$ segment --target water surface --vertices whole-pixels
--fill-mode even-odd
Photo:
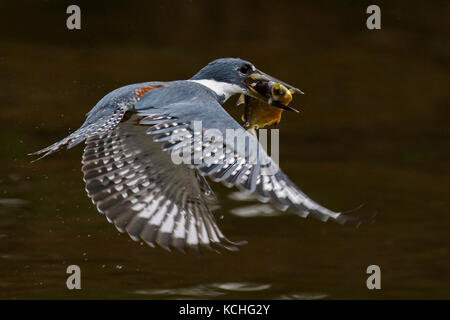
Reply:
[[[68,31],[65,27],[65,2],[34,1],[27,4],[8,2],[1,3],[0,54],[0,266],[0,299],[28,298],[235,299],[450,298],[450,218],[449,77],[450,57],[449,2],[382,4],[382,31],[368,31],[365,27],[365,6],[357,1],[323,4],[312,2],[199,2],[195,1],[92,4],[82,0],[82,31]],[[356,214],[366,215],[377,214],[376,222],[358,229],[279,213],[247,201],[240,202],[224,187],[215,185],[222,207],[215,212],[224,233],[232,240],[248,240],[238,253],[208,254],[198,257],[170,253],[134,242],[126,235],[120,235],[93,206],[85,193],[80,170],[81,146],[32,164],[27,154],[55,142],[80,126],[86,113],[106,93],[123,85],[151,80],[187,79],[210,60],[227,56],[249,59],[262,70],[297,86],[306,92],[305,96],[295,98],[292,105],[301,109],[301,114],[284,114],[280,127],[281,148],[280,163],[284,171],[312,198],[334,210],[347,210],[365,204]],[[366,288],[366,267],[372,264],[380,265],[382,272],[382,290],[372,292]],[[71,264],[80,265],[82,272],[82,291],[66,290],[66,267]],[[243,112],[230,101],[225,107],[236,116]]]

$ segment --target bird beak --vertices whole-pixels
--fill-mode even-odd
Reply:
[[[275,107],[290,111],[299,112],[298,110],[288,106],[288,105],[292,99],[292,94],[297,93],[304,94],[301,90],[262,72],[258,70],[256,70],[246,78],[244,82],[248,89],[248,95],[260,100]]]

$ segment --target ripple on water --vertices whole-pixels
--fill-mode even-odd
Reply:
[[[14,208],[21,207],[25,206],[29,204],[29,201],[23,199],[9,198],[1,198],[0,201],[0,205],[7,207],[12,207]]]
[[[175,296],[192,297],[212,297],[226,294],[207,285],[199,285],[195,286],[182,288],[164,289],[135,290],[133,293],[141,295],[160,296],[177,297]]]
[[[264,290],[268,289],[272,286],[269,284],[245,283],[242,283],[239,282],[235,283],[215,283],[211,285],[220,289],[228,291],[243,292],[261,291]]]
[[[269,284],[245,283],[213,283],[211,284],[206,284],[188,287],[181,288],[165,289],[160,289],[138,290],[131,292],[139,295],[178,297],[212,297],[225,295],[231,292],[250,292],[266,290],[272,286]]]
[[[258,200],[256,196],[253,194],[246,192],[239,191],[235,191],[228,194],[228,198],[232,200],[239,201],[253,201]]]
[[[243,217],[248,217],[269,216],[279,216],[283,214],[281,211],[278,211],[274,209],[274,208],[267,204],[256,204],[254,205],[246,206],[235,208],[230,211],[230,213],[236,216]]]
[[[0,259],[7,260],[25,260],[29,257],[23,255],[13,254],[8,254],[4,253],[6,254],[0,254]]]
[[[319,293],[296,293],[292,294],[287,294],[281,295],[275,298],[275,300],[318,300],[327,298],[328,296],[327,294]]]

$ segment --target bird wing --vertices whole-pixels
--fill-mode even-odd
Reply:
[[[197,172],[185,166],[177,166],[171,162],[168,154],[161,151],[161,146],[146,135],[147,128],[143,126],[136,126],[135,119],[131,119],[135,103],[149,91],[169,84],[159,82],[150,82],[119,88],[105,96],[88,114],[85,123],[77,130],[62,140],[32,154],[41,156],[36,161],[65,147],[70,148],[86,140],[86,145],[82,159],[84,178],[88,194],[100,212],[104,213],[109,221],[115,224],[119,231],[128,233],[135,240],[142,240],[152,246],[156,244],[167,249],[174,248],[184,251],[187,247],[197,251],[200,246],[212,249],[217,246],[233,250],[237,249],[236,245],[243,244],[229,241],[220,230],[211,212],[212,205],[216,204],[216,198],[206,179]]]
[[[147,128],[136,124],[134,116],[128,121],[122,122],[114,129],[103,135],[92,136],[87,139],[82,161],[82,169],[88,195],[101,213],[105,214],[109,222],[113,222],[120,232],[126,232],[136,241],[142,240],[152,246],[156,244],[167,249],[175,248],[183,251],[187,248],[198,250],[199,246],[210,248],[220,246],[231,250],[236,249],[236,244],[226,239],[220,230],[209,208],[211,192],[207,183],[201,175],[186,166],[177,165],[172,162],[168,153],[162,152],[160,143],[152,141],[146,134]]]
[[[229,187],[235,186],[242,190],[255,194],[260,201],[265,202],[269,201],[278,208],[282,210],[289,210],[303,217],[311,215],[323,221],[331,219],[340,223],[353,222],[359,224],[358,219],[329,210],[311,199],[305,194],[282,172],[277,165],[267,154],[257,139],[232,118],[214,98],[192,96],[187,100],[165,105],[156,103],[150,95],[137,102],[136,109],[138,118],[137,125],[148,127],[147,134],[154,135],[154,140],[163,144],[163,149],[171,154],[171,159],[180,162],[180,158],[192,168],[215,181],[220,182]],[[227,132],[233,132],[234,139],[227,139]],[[158,93],[163,93],[163,89]]]

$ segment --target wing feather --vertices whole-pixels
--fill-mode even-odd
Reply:
[[[311,199],[292,183],[267,154],[256,138],[243,128],[213,99],[199,101],[194,99],[188,102],[184,101],[161,107],[147,107],[144,100],[137,108],[138,114],[142,122],[149,126],[147,134],[155,136],[155,140],[165,142],[163,149],[173,155],[184,153],[187,149],[189,154],[183,154],[182,159],[187,160],[191,167],[197,170],[204,176],[208,176],[214,181],[221,182],[228,187],[236,187],[243,191],[255,194],[259,200],[265,202],[269,201],[280,210],[288,210],[302,217],[313,216],[323,221],[331,219],[341,223],[348,222],[359,223],[358,219],[332,211],[320,205]],[[231,140],[212,138],[206,134],[209,129],[217,129],[226,137],[228,129],[234,130],[236,136],[240,136],[244,139]],[[202,128],[196,130],[196,122],[201,122]]]
[[[133,117],[128,121],[120,124],[113,130],[104,135],[87,139],[82,168],[88,194],[100,212],[104,213],[110,222],[114,224],[120,232],[127,232],[133,240],[141,240],[152,246],[159,246],[169,250],[173,248],[183,251],[188,248],[198,252],[200,246],[209,249],[212,245],[234,249],[222,234],[217,232],[218,228],[208,205],[212,191],[207,182],[187,166],[179,166],[172,163],[169,154],[161,150],[161,143],[151,141],[146,134],[147,128],[135,125]]]

